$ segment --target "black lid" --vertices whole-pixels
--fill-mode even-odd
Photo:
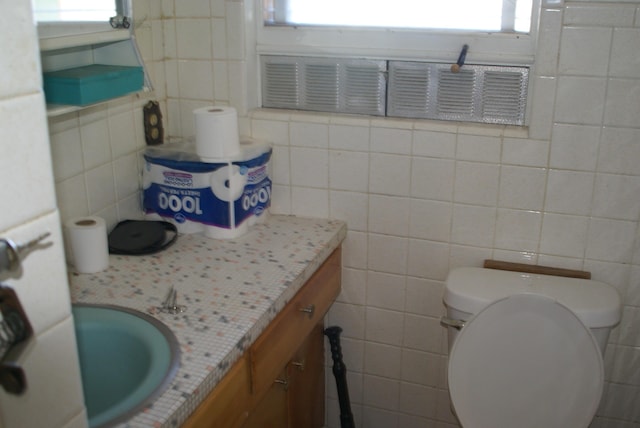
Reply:
[[[165,249],[171,245],[177,238],[177,231],[176,226],[168,222],[159,221],[129,220],[125,220],[116,225],[109,235],[108,239],[109,245],[109,252],[113,254],[141,255],[152,254]],[[168,236],[166,232],[171,232],[174,234]]]

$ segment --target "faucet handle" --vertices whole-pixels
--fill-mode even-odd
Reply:
[[[17,244],[9,239],[0,238],[0,273],[7,271],[15,271],[20,267],[21,257],[29,250],[33,248],[43,240],[50,236],[50,232],[46,232],[33,239],[23,243]]]

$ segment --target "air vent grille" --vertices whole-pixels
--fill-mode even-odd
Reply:
[[[527,67],[508,67],[465,65],[459,73],[451,73],[449,64],[417,62],[278,56],[262,56],[263,107],[268,107],[398,117],[464,121],[518,125],[524,125],[529,72]]]

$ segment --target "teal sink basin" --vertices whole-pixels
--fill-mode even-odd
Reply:
[[[84,394],[90,427],[109,427],[128,419],[148,405],[166,389],[175,375],[179,366],[180,352],[177,340],[169,328],[154,318],[141,312],[117,306],[102,305],[74,304],[72,307]]]

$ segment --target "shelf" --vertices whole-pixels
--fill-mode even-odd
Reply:
[[[126,40],[131,37],[129,30],[121,29],[116,30],[111,29],[103,31],[88,33],[61,35],[40,38],[40,52],[46,52],[69,48],[81,47],[116,42]]]

